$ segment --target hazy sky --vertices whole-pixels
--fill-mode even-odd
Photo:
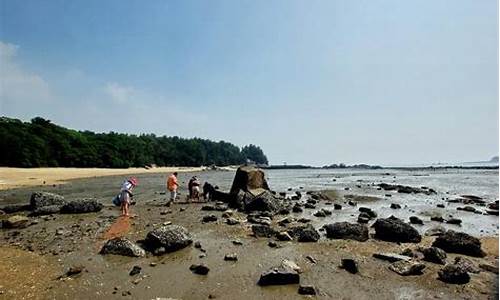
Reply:
[[[341,162],[383,164],[450,162],[482,160],[498,154],[498,4],[496,0],[332,1],[201,1],[32,1],[0,0],[0,115],[28,120],[35,116],[41,116],[67,127],[82,130],[151,133],[225,140],[241,146],[252,143],[262,146],[271,163],[298,163],[320,165]]]

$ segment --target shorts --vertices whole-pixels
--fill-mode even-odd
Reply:
[[[200,191],[200,187],[198,186],[193,186],[192,189],[193,194],[194,193],[198,193],[199,195]]]
[[[170,200],[174,201],[176,198],[177,194],[176,190],[172,190],[174,191],[170,191]]]
[[[123,204],[127,203],[125,204],[130,204],[130,194],[126,191],[122,191],[120,197],[121,203]]]

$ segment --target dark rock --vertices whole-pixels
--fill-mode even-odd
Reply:
[[[455,218],[451,218],[447,220],[446,223],[450,224],[461,225],[462,221],[461,219]]]
[[[286,206],[283,199],[275,197],[271,192],[265,190],[259,194],[254,195],[248,192],[244,199],[244,203],[243,208],[246,212],[259,211],[265,211],[274,213],[281,212],[286,208]]]
[[[134,276],[141,273],[142,268],[139,266],[134,266],[130,272],[129,273],[130,276]]]
[[[256,190],[259,190],[257,193],[260,193],[260,190],[266,190],[270,191],[267,181],[266,181],[264,172],[260,169],[253,166],[242,166],[237,169],[230,191],[230,193],[235,195],[241,190],[247,192],[252,192]]]
[[[310,224],[308,224],[302,228],[298,230],[297,234],[297,238],[298,242],[316,242],[320,239],[320,235],[318,231]]]
[[[443,282],[455,284],[464,284],[469,282],[470,281],[470,277],[466,270],[462,267],[454,264],[449,264],[444,267],[444,268],[439,271],[438,270],[438,275],[439,279],[443,281]]]
[[[489,209],[498,211],[499,209],[499,202],[497,199],[496,201],[488,204],[487,208]]]
[[[27,217],[19,215],[15,215],[3,220],[2,225],[3,228],[25,228],[29,226],[29,221],[31,220]]]
[[[236,220],[238,219],[232,218],[231,217],[226,219],[226,224],[231,225],[235,225],[240,224],[240,221]]]
[[[29,215],[32,216],[37,216],[54,214],[59,213],[61,209],[61,206],[55,205],[47,205],[49,206],[45,206],[39,207],[33,210]]]
[[[402,193],[423,193],[427,195],[435,194],[436,192],[432,189],[424,189],[415,187],[399,185],[395,185],[384,183],[382,183],[378,185],[379,187],[385,190],[397,190],[397,192]]]
[[[368,227],[364,225],[360,224],[356,224],[345,222],[336,222],[338,223],[329,224],[324,226],[328,238],[337,239],[350,239],[364,242],[369,239],[368,232]]]
[[[251,226],[253,234],[257,237],[271,237],[275,235],[276,233],[276,231],[272,228],[271,227],[266,225],[257,224]]]
[[[218,220],[217,216],[213,215],[205,215],[207,216],[203,216],[202,221],[203,223],[214,222]]]
[[[445,206],[444,204],[437,204],[437,207],[442,208],[446,207]]]
[[[411,258],[405,255],[401,255],[394,253],[374,253],[372,256],[375,258],[391,262],[402,261],[400,260],[409,261],[410,259]]]
[[[367,224],[370,220],[370,218],[365,217],[360,214],[358,217],[357,222],[363,224]]]
[[[224,258],[225,261],[236,261],[238,260],[237,255],[236,253],[231,253],[233,254],[226,254]]]
[[[300,285],[298,289],[298,294],[305,295],[316,295],[316,291],[314,286],[310,285]]]
[[[136,257],[145,257],[145,251],[140,246],[133,242],[125,238],[121,237],[117,237],[107,241],[100,251],[100,254],[111,254],[127,256]]]
[[[279,241],[291,241],[293,238],[286,232],[281,232],[277,234],[276,237]]]
[[[452,230],[448,230],[447,232],[437,237],[432,246],[440,248],[447,252],[456,253],[479,257],[484,257],[485,255],[481,248],[481,244],[480,240],[465,233],[461,232],[457,232]]]
[[[99,203],[97,200],[93,199],[85,199],[76,201],[69,202],[67,203],[62,206],[60,211],[61,213],[72,214],[83,213],[98,212],[102,210],[103,206],[103,204]]]
[[[15,213],[17,212],[29,210],[31,209],[31,205],[27,204],[22,204],[20,205],[8,205],[1,207],[0,206],[0,210],[1,210],[7,214]]]
[[[411,216],[409,219],[411,224],[413,224],[422,225],[423,223],[423,221],[419,218],[415,216]]]
[[[305,218],[301,218],[297,220],[297,222],[302,223],[306,223],[311,222],[311,219]]]
[[[401,255],[407,256],[411,258],[422,259],[424,258],[424,254],[419,251],[413,250],[409,248],[405,248],[401,253]]]
[[[200,275],[207,275],[210,269],[209,268],[209,267],[204,264],[193,264],[190,266],[190,270],[194,273]]]
[[[463,207],[458,207],[457,210],[461,210],[469,212],[474,212],[477,210],[474,207],[470,206],[465,206]]]
[[[390,206],[391,209],[399,209],[402,207],[398,204],[392,203]]]
[[[464,257],[457,256],[459,257],[455,257],[454,264],[461,267],[462,268],[467,272],[470,273],[478,273],[481,271],[480,270],[471,260]]]
[[[56,194],[45,192],[36,192],[31,195],[30,200],[30,205],[32,210],[34,210],[40,207],[45,206],[55,205],[60,206],[66,204],[64,197]]]
[[[201,210],[204,211],[215,211],[215,206],[213,205],[205,205],[203,206],[202,206]]]
[[[147,246],[153,249],[163,248],[165,252],[171,252],[179,250],[188,246],[193,242],[191,236],[187,230],[183,227],[178,225],[167,225],[151,231],[147,234],[145,242]]]
[[[433,263],[445,265],[446,263],[446,256],[447,258],[446,252],[439,248],[435,247],[430,247],[428,248],[420,249],[420,252],[423,253],[425,262],[426,261],[428,261]]]
[[[305,208],[310,209],[314,209],[317,207],[315,205],[310,203],[306,203],[304,206]]]
[[[303,210],[301,206],[297,204],[295,204],[292,209],[292,211],[296,213],[300,213],[304,211]]]
[[[421,275],[422,271],[425,267],[425,265],[421,263],[410,261],[400,260],[389,265],[389,269],[394,272],[398,273],[400,275],[404,276],[417,275]]]
[[[243,245],[243,243],[239,240],[234,240],[231,242],[235,245]]]
[[[261,274],[258,284],[262,286],[273,285],[296,284],[300,282],[300,276],[297,270],[292,267],[289,263],[282,262],[279,266],[273,268]]]
[[[365,207],[359,207],[359,211],[366,214],[371,218],[369,219],[376,218],[377,216],[377,214],[369,208]]]
[[[273,248],[277,248],[278,246],[278,244],[274,241],[269,241],[268,244],[269,247]]]
[[[316,212],[315,211],[314,216],[319,217],[326,217],[326,215],[324,211],[322,210],[320,210]]]
[[[202,247],[201,242],[199,241],[195,241],[193,246],[198,249],[201,249]]]
[[[441,223],[444,222],[444,218],[441,216],[433,216],[429,219],[432,221],[441,222]]]
[[[397,218],[387,218],[385,219],[377,219],[373,226],[375,229],[375,236],[379,239],[386,241],[395,242],[407,242],[418,243],[421,241],[421,237],[417,230],[410,225]]]
[[[357,206],[357,202],[356,202],[349,200],[348,203],[350,206]]]
[[[342,259],[341,262],[341,268],[353,274],[355,274],[359,272],[357,262],[353,259],[348,258],[346,259]]]
[[[66,273],[66,276],[73,276],[79,274],[85,270],[85,266],[81,265],[76,265],[78,266],[71,266]]]

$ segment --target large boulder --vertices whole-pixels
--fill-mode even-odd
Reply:
[[[255,237],[270,237],[275,236],[278,232],[269,226],[267,225],[259,224],[255,224],[257,225],[252,225],[251,229]]]
[[[254,195],[247,193],[244,199],[243,204],[244,209],[246,212],[259,211],[278,212],[282,210],[282,209],[286,207],[282,198],[277,198],[269,191],[264,190],[260,194]]]
[[[426,248],[420,249],[420,251],[424,256],[424,260],[438,264],[446,265],[446,259],[447,257],[446,252],[439,248],[435,247],[428,247],[430,248]]]
[[[470,276],[467,272],[462,266],[455,264],[449,264],[439,271],[438,272],[438,276],[440,280],[447,283],[458,284],[464,284],[469,282],[470,280]]]
[[[421,236],[417,230],[410,225],[397,218],[391,217],[384,219],[377,219],[373,226],[375,229],[375,235],[378,239],[386,241],[395,242],[406,242],[419,243],[421,240]]]
[[[125,256],[136,257],[145,257],[145,250],[135,243],[125,238],[119,237],[107,241],[100,251],[100,254],[112,254]]]
[[[334,239],[350,239],[364,242],[369,239],[368,231],[368,227],[365,225],[346,222],[336,222],[338,223],[328,224],[324,226],[326,233],[326,237]]]
[[[39,207],[33,210],[29,215],[32,216],[37,216],[53,214],[59,213],[61,209],[61,206],[57,205],[47,205],[49,206],[45,206]]]
[[[287,231],[290,236],[296,238],[298,242],[316,242],[320,239],[320,235],[318,231],[310,224],[305,225],[301,226],[296,226],[291,228]]]
[[[264,172],[260,169],[253,166],[242,166],[237,169],[231,188],[230,194],[237,194],[241,190],[248,192],[256,192],[257,194],[263,192],[260,190],[270,190],[267,181],[266,181]]]
[[[62,206],[60,212],[63,213],[73,214],[80,213],[85,213],[96,212],[100,211],[103,207],[103,204],[99,203],[97,200],[93,199],[84,199],[82,200],[72,201]]]
[[[295,263],[290,261],[284,260],[280,265],[262,273],[258,282],[259,285],[264,286],[271,285],[275,285],[296,284],[300,282],[300,275],[297,269],[298,268],[294,268]]]
[[[3,220],[2,225],[2,227],[9,228],[25,228],[29,226],[29,218],[25,217],[26,216],[15,215]]]
[[[61,206],[67,203],[66,202],[63,196],[51,193],[45,192],[36,192],[31,195],[30,202],[30,206],[32,210],[34,210],[40,207],[54,205]]]
[[[452,230],[448,230],[447,232],[437,237],[432,246],[440,248],[447,252],[452,253],[456,253],[463,254],[471,256],[479,257],[483,257],[486,255],[481,248],[481,241],[474,237],[462,232],[457,232]]]
[[[146,237],[145,242],[146,245],[153,250],[161,248],[166,252],[171,252],[179,250],[188,246],[193,242],[191,236],[188,231],[184,227],[177,225],[168,225],[156,229],[149,232]],[[160,254],[164,251],[155,251],[155,253]]]

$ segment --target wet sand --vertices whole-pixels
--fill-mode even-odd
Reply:
[[[202,204],[175,204],[168,208],[163,205],[166,199],[163,189],[165,174],[137,174],[141,183],[137,191],[137,205],[131,207],[132,213],[139,215],[132,219],[119,218],[119,209],[110,205],[111,198],[122,180],[122,176],[114,176],[73,180],[64,185],[27,187],[1,191],[0,196],[3,203],[27,202],[31,192],[42,190],[58,193],[71,200],[89,196],[94,197],[107,205],[101,212],[81,215],[57,215],[34,218],[39,222],[24,229],[0,230],[0,253],[6,262],[0,268],[0,298],[13,299],[152,299],[158,298],[193,299],[289,299],[305,299],[297,291],[298,285],[261,287],[256,284],[262,272],[279,263],[282,258],[292,259],[302,268],[301,283],[314,285],[319,291],[318,299],[498,299],[498,275],[484,271],[477,274],[471,274],[471,281],[464,285],[445,284],[437,279],[437,271],[443,266],[425,262],[424,275],[403,277],[389,270],[388,263],[372,258],[373,253],[379,251],[399,252],[408,247],[413,248],[431,244],[435,237],[427,237],[419,244],[397,244],[370,239],[366,242],[343,240],[328,240],[323,235],[318,243],[278,242],[280,248],[269,248],[268,239],[251,237],[250,224],[244,222],[240,225],[230,226],[222,222],[221,211],[201,211]],[[150,230],[159,226],[165,222],[182,225],[190,231],[195,241],[200,241],[207,255],[200,259],[201,251],[191,246],[179,251],[161,256],[149,255],[143,259],[97,254],[107,238],[121,235],[133,240],[143,239]],[[488,253],[485,258],[467,257],[476,264],[487,263],[498,265],[498,236],[482,237],[483,249]],[[361,273],[354,275],[338,268],[341,258],[356,258]],[[233,172],[197,172],[204,179],[214,183],[222,177],[232,178]],[[190,264],[202,262],[209,266],[211,270],[207,276],[194,275],[189,269]],[[79,275],[58,279],[70,266],[84,265],[86,270]],[[201,223],[202,216],[214,213],[220,219],[214,223]],[[236,253],[239,261],[233,262],[224,261],[224,254]],[[129,272],[135,265],[143,267],[141,275],[129,276]],[[184,184],[193,173],[184,173],[178,177]],[[245,214],[235,212],[235,218],[246,220]],[[308,254],[316,259],[318,263],[311,263],[307,258]],[[452,262],[456,254],[448,254],[448,261]],[[241,246],[232,243],[236,238],[242,242]],[[187,190],[181,189],[181,197],[185,196]],[[290,214],[297,218],[301,214]]]

